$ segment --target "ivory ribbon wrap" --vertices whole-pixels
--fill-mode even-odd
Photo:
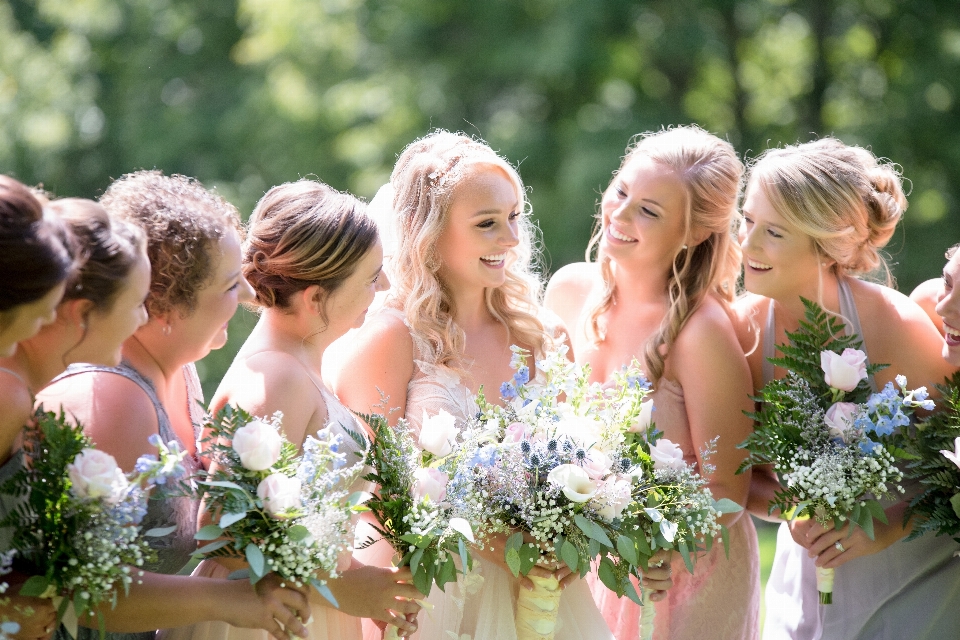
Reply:
[[[820,604],[832,604],[832,596],[834,581],[835,569],[829,568],[816,567],[816,578]]]
[[[387,625],[384,632],[383,640],[399,640],[398,629],[396,626],[391,625]]]
[[[652,640],[654,631],[655,608],[654,604],[650,598],[650,589],[643,589],[640,628],[640,640]]]
[[[534,585],[534,590],[529,590],[520,586],[517,606],[516,621],[517,640],[553,640],[559,611],[559,601],[562,594],[557,578],[544,578],[529,576]]]

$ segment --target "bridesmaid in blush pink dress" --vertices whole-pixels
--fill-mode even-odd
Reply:
[[[752,425],[742,412],[750,409],[750,373],[729,314],[740,265],[740,251],[732,235],[743,168],[732,146],[697,127],[679,127],[641,136],[629,150],[603,197],[598,229],[589,248],[597,247],[597,261],[567,265],[556,273],[547,289],[546,304],[572,328],[576,361],[591,365],[593,379],[601,382],[636,357],[654,386],[654,421],[665,437],[680,446],[685,458],[705,475],[715,498],[728,498],[745,506],[751,475],[735,473],[745,454],[735,447],[749,435]],[[722,517],[730,533],[729,559],[720,543],[699,558],[692,576],[677,555],[672,562],[674,585],[655,605],[654,639],[685,639],[748,640],[759,637],[759,558],[756,533],[750,517],[741,512]],[[618,640],[635,640],[638,636],[642,609],[627,598],[619,599],[591,575],[593,595]],[[706,460],[702,453],[715,441],[717,450]]]

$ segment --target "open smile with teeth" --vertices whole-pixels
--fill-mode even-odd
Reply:
[[[481,257],[481,260],[491,265],[498,265],[502,264],[505,260],[507,253],[501,253]]]
[[[751,259],[747,259],[747,264],[752,268],[758,270],[767,270],[772,269],[772,266]]]
[[[945,338],[947,343],[951,345],[960,345],[960,331],[944,323],[944,332]]]
[[[618,240],[625,242],[637,242],[636,239],[625,235],[617,231],[615,227],[611,225],[608,228],[608,232],[610,236]]]

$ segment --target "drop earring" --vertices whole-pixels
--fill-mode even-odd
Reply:
[[[170,325],[165,325],[163,328],[162,332],[164,336],[168,336],[172,334],[172,329]]]

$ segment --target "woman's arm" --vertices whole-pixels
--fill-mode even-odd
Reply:
[[[381,313],[363,325],[339,366],[336,378],[336,394],[345,405],[360,413],[378,413],[386,415],[391,425],[405,415],[407,386],[413,375],[413,341],[405,324],[397,317]]]
[[[310,609],[305,593],[280,585],[281,579],[272,573],[252,585],[247,580],[231,580],[149,573],[145,573],[131,584],[129,596],[118,596],[116,607],[104,606],[102,612],[108,632],[141,632],[150,630],[186,626],[206,621],[222,621],[236,627],[267,630],[276,640],[289,640],[282,627],[303,639],[309,636],[302,623],[310,618]],[[98,624],[94,618],[82,622],[95,629]]]
[[[752,433],[752,422],[744,413],[752,410],[750,372],[731,323],[721,304],[714,299],[708,299],[689,319],[676,340],[672,353],[668,354],[667,374],[673,374],[682,387],[691,437],[701,471],[708,465],[714,468],[712,473],[704,475],[715,498],[728,498],[745,507],[748,500],[751,478],[750,471],[736,475],[736,470],[746,457],[746,452],[736,447]],[[715,438],[716,452],[705,461],[700,454]],[[728,526],[734,523],[744,511],[722,516],[721,523]]]

